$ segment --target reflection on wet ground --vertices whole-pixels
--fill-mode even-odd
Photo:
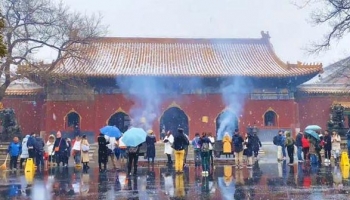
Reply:
[[[202,177],[200,169],[188,167],[183,174],[175,174],[173,169],[165,167],[141,167],[138,172],[138,176],[128,178],[123,171],[110,171],[100,174],[96,168],[86,174],[75,168],[55,168],[43,173],[36,173],[34,179],[21,173],[4,172],[1,177],[0,182],[1,197],[9,199],[33,199],[37,200],[46,199],[289,199],[349,199],[349,167],[341,167],[330,166],[314,167],[301,163],[290,166],[285,163],[256,163],[252,169],[236,169],[230,165],[217,166],[213,169],[208,177]]]

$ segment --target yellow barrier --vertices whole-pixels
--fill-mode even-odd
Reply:
[[[349,160],[348,153],[346,152],[342,152],[341,157],[340,165],[343,166],[349,166]]]
[[[349,166],[341,166],[341,169],[340,167],[343,179],[348,179],[349,177],[349,170],[350,172]]]
[[[82,168],[82,165],[81,164],[77,164],[74,166],[78,169]]]
[[[34,162],[32,158],[28,158],[26,161],[25,170],[26,173],[34,173],[35,171],[35,167]]]
[[[32,185],[33,184],[35,172],[34,171],[32,172],[25,172],[25,178],[28,185]]]

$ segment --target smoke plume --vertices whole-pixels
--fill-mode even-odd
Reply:
[[[128,77],[118,78],[117,81],[118,85],[124,94],[130,99],[134,101],[134,105],[130,108],[129,114],[132,120],[132,125],[137,127],[141,127],[145,129],[151,129],[154,121],[159,114],[159,108],[164,97],[165,89],[164,84],[160,81],[157,82],[156,79],[148,77],[139,77]]]
[[[132,120],[132,125],[136,127],[144,128],[146,130],[151,129],[154,122],[160,115],[161,106],[164,101],[177,97],[176,101],[181,101],[181,99],[177,99],[184,93],[190,93],[200,88],[202,84],[201,79],[197,78],[187,78],[183,80],[179,78],[168,78],[145,76],[146,77],[136,76],[132,76],[128,77],[117,77],[117,84],[120,88],[122,92],[126,97],[134,102],[134,103],[129,112],[129,114]]]
[[[246,96],[250,90],[250,85],[248,79],[237,77],[233,78],[225,81],[221,86],[221,92],[223,101],[227,109],[220,115],[218,120],[220,125],[217,131],[217,136],[218,140],[222,140],[223,136],[224,136],[225,132],[229,132],[231,136],[234,129],[238,126],[237,122],[242,112],[244,105]]]

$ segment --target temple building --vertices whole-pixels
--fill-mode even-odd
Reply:
[[[88,59],[81,62],[71,59],[59,64],[53,73],[66,78],[65,84],[52,82],[43,88],[35,84],[26,86],[24,93],[16,92],[14,87],[8,89],[8,96],[3,101],[5,107],[14,107],[23,133],[38,131],[52,133],[59,130],[69,135],[75,127],[90,137],[96,137],[100,128],[108,124],[117,126],[123,132],[132,124],[147,124],[146,128],[152,128],[158,137],[162,132],[182,127],[192,138],[196,132],[211,132],[215,135],[221,129],[227,131],[238,128],[244,133],[250,126],[256,126],[259,130],[259,134],[264,134],[263,141],[271,141],[277,130],[282,129],[292,130],[294,133],[309,124],[318,124],[325,127],[330,105],[335,101],[346,101],[346,99],[336,98],[318,92],[307,85],[302,84],[319,75],[323,70],[321,64],[306,64],[299,62],[293,64],[281,61],[275,53],[268,33],[262,32],[262,36],[258,38],[236,39],[201,39],[167,38],[98,38],[83,47]],[[232,116],[227,118],[230,125],[223,125],[225,116]],[[139,89],[142,95],[138,95]]]
[[[349,57],[323,68],[324,72],[301,85],[297,89],[296,99],[299,106],[299,111],[301,126],[302,128],[309,124],[319,124],[322,128],[331,130],[335,127],[335,129],[344,129],[343,132],[348,130],[350,126],[350,88],[349,84],[350,80],[350,57]],[[338,118],[336,112],[331,112],[337,107],[337,105],[343,109]]]

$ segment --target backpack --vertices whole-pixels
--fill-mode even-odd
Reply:
[[[202,143],[201,150],[203,152],[209,152],[209,143]]]
[[[138,147],[129,147],[128,150],[129,153],[137,153],[138,149]]]
[[[235,147],[237,147],[242,146],[242,142],[240,140],[240,136],[236,137],[233,137],[233,142]]]
[[[35,138],[35,140],[34,147],[37,152],[43,152],[44,150],[44,145],[45,145],[42,139],[40,138]]]
[[[279,137],[278,135],[277,135],[273,137],[273,144],[278,146],[279,144],[280,146],[279,142],[280,144]]]
[[[194,141],[195,144],[194,149],[200,149],[201,148],[199,144],[199,140],[198,142],[199,139],[196,138]]]

